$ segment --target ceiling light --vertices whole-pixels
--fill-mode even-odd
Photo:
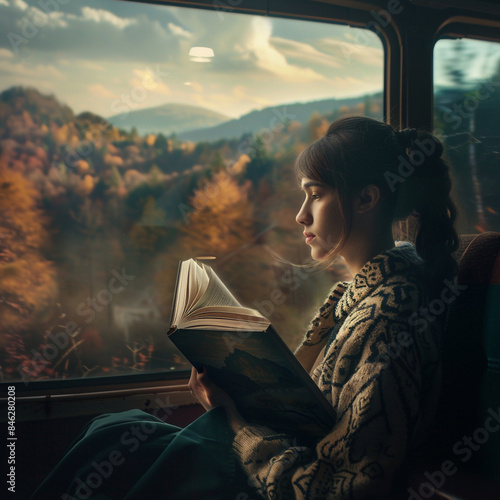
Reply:
[[[208,47],[192,47],[189,52],[190,60],[194,62],[211,62],[214,55],[214,50]]]
[[[191,57],[195,57],[208,58],[214,57],[214,52],[212,48],[206,47],[192,47],[189,52],[189,56]]]

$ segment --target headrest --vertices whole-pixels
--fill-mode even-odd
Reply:
[[[462,284],[488,284],[493,282],[500,283],[500,261],[499,257],[500,251],[500,233],[496,232],[485,232],[475,237],[468,245],[459,261],[458,282]]]

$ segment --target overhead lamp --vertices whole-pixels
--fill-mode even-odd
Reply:
[[[196,62],[210,62],[214,56],[214,52],[212,48],[206,47],[192,47],[189,52],[189,56],[191,61]]]

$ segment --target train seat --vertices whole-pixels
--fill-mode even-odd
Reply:
[[[412,481],[413,491],[420,492],[420,498],[464,500],[475,499],[487,500],[500,498],[500,232],[488,232],[478,235],[469,235],[462,238],[457,279],[460,293],[451,305],[443,354],[443,388],[433,440],[433,469],[422,471]],[[449,476],[442,472],[445,461],[452,462],[453,467],[448,463]],[[425,496],[429,485],[435,487],[434,496]]]

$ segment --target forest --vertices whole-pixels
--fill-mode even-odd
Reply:
[[[267,315],[291,348],[299,343],[310,317],[334,281],[350,277],[340,261],[323,273],[315,273],[311,267],[297,267],[309,263],[309,252],[294,218],[302,199],[292,166],[298,153],[311,142],[322,136],[333,119],[357,113],[382,119],[381,96],[365,96],[356,106],[314,111],[305,123],[292,119],[270,126],[264,122],[261,132],[210,142],[183,141],[174,134],[138,134],[135,129],[121,130],[95,114],[85,112],[77,115],[67,106],[33,88],[14,87],[0,93],[0,376],[3,381],[62,379],[186,369],[188,365],[166,338],[178,260],[204,255],[216,257],[213,267],[241,302]],[[498,150],[500,98],[497,91],[500,80],[498,71],[487,87],[440,89],[435,98],[435,126],[446,143],[462,217],[461,232],[479,232],[500,227],[498,194]]]

